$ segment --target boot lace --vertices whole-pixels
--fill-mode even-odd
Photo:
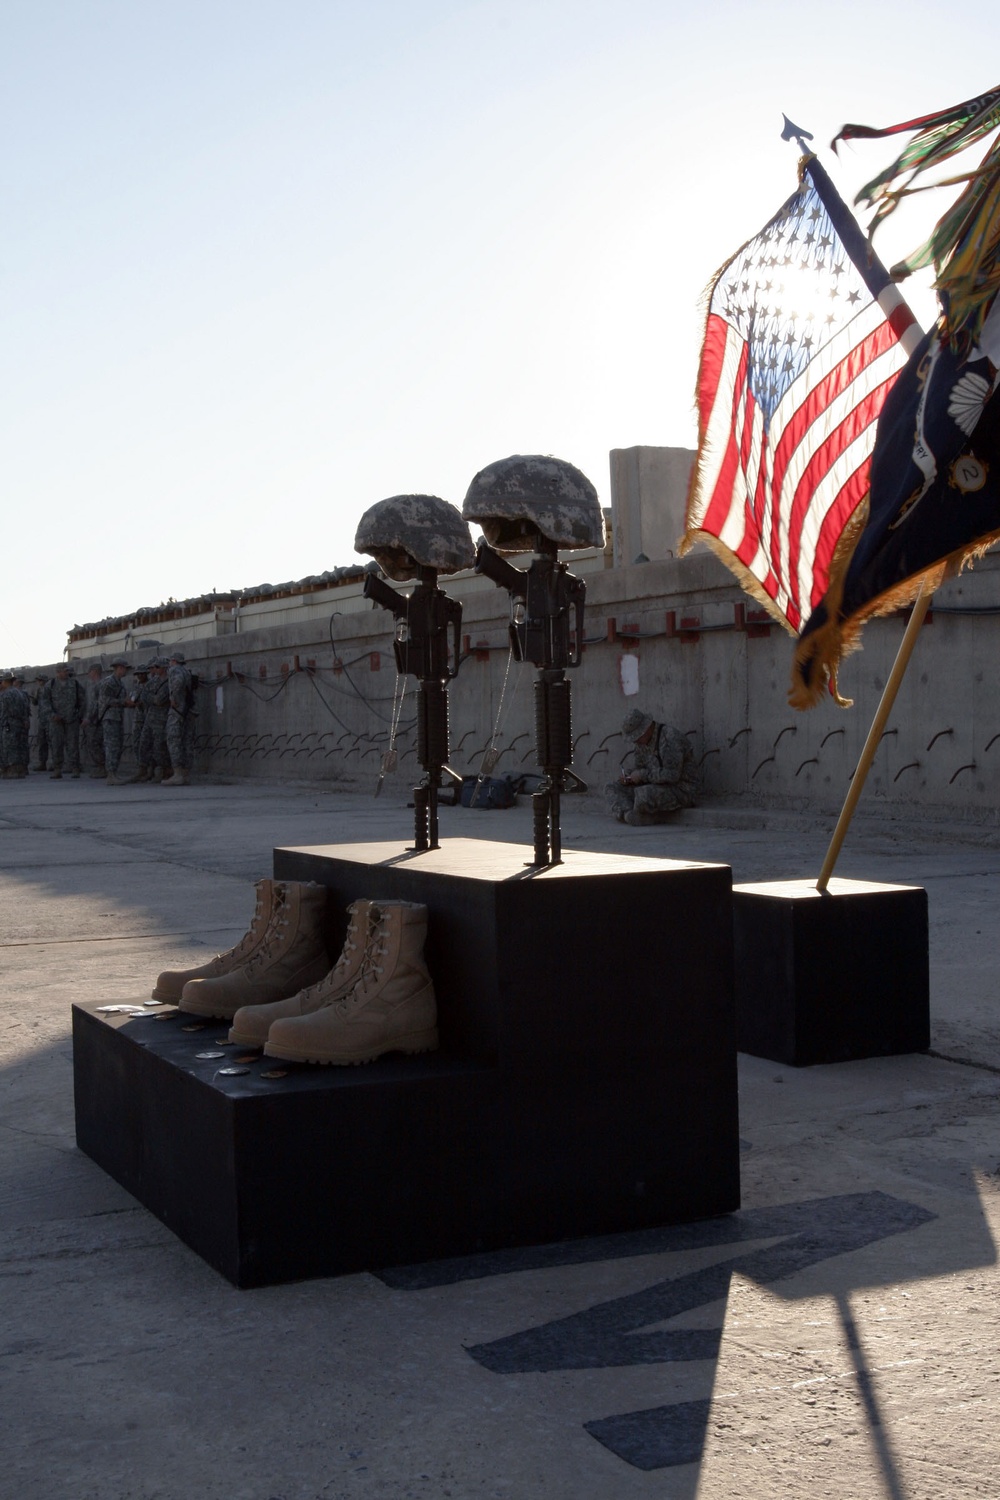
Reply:
[[[317,983],[306,988],[302,993],[312,999],[325,994],[330,990],[339,988],[342,978],[353,966],[353,955],[357,952],[359,945],[359,924],[352,908],[352,916],[341,953],[332,969]],[[367,943],[367,932],[365,942]]]
[[[370,982],[377,981],[385,966],[380,960],[384,959],[389,947],[389,928],[382,914],[372,907],[370,926],[357,978],[347,995],[336,1001],[326,1002],[332,1005],[338,1015],[344,1016],[363,1000],[368,991]]]
[[[284,933],[291,923],[287,909],[282,909],[274,917],[263,942],[250,957],[244,968],[244,973],[249,974],[257,971],[285,946]]]
[[[249,929],[235,946],[218,957],[226,959],[241,957],[256,945],[259,935],[264,906],[261,890],[258,885],[254,914]]]

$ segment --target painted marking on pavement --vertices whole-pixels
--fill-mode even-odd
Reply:
[[[380,1271],[384,1284],[402,1290],[416,1290],[529,1270],[770,1240],[776,1243],[747,1249],[697,1271],[661,1280],[641,1290],[468,1349],[469,1355],[488,1370],[507,1375],[718,1359],[723,1323],[715,1328],[642,1330],[727,1297],[733,1273],[765,1286],[827,1261],[924,1225],[936,1217],[931,1211],[875,1190],[751,1210],[703,1222],[490,1253]],[[678,1402],[587,1421],[584,1429],[629,1465],[646,1471],[696,1462],[702,1456],[712,1400]]]

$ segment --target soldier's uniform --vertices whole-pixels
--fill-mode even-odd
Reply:
[[[620,821],[636,826],[664,821],[680,809],[694,805],[698,780],[692,747],[686,736],[676,728],[657,723],[637,709],[630,711],[623,722],[622,732],[626,739],[634,742],[623,763],[623,772],[635,784],[611,783],[604,789],[613,815]]]
[[[129,664],[125,658],[117,657],[111,661],[111,670],[101,679],[98,689],[98,713],[103,739],[104,758],[108,785],[120,784],[117,775],[123,749],[124,735],[124,709],[128,694],[123,681],[123,669],[127,671]]]
[[[8,725],[6,705],[4,701],[13,681],[13,676],[5,673],[0,675],[0,777],[7,779],[12,773],[11,769],[13,762],[8,760],[12,747],[8,744]]]
[[[45,674],[38,673],[35,679],[36,686],[33,692],[29,691],[28,696],[32,706],[34,719],[34,733],[31,738],[35,755],[34,763],[31,768],[37,772],[45,771],[48,767],[51,745],[50,723],[51,719],[51,710],[48,704],[47,691],[49,680]]]
[[[138,667],[134,670],[135,684],[132,695],[132,715],[130,731],[130,739],[132,751],[138,770],[137,780],[144,781],[150,779],[153,762],[143,759],[142,753],[143,731],[149,699],[150,683],[148,677],[148,667]]]
[[[70,776],[77,780],[80,775],[80,722],[86,698],[83,686],[73,677],[72,668],[60,667],[54,680],[46,686],[45,697],[50,716],[49,727],[53,768],[52,779],[61,779],[64,763]]]
[[[162,779],[169,766],[169,759],[166,742],[166,729],[170,703],[170,692],[166,672],[167,658],[157,657],[151,664],[151,677],[146,689],[146,707],[140,743],[140,764],[152,768],[153,779],[158,781]]]
[[[99,716],[98,695],[100,680],[100,667],[89,668],[85,691],[85,702],[82,726],[82,740],[91,777],[105,777],[103,737]]]
[[[169,702],[166,730],[167,746],[174,773],[164,785],[186,785],[192,762],[195,725],[194,693],[192,675],[186,666],[183,653],[178,651],[171,654],[168,676]]]
[[[5,779],[19,779],[27,775],[29,755],[30,702],[27,695],[17,684],[13,673],[6,673],[1,681],[4,685],[0,694],[0,766]]]

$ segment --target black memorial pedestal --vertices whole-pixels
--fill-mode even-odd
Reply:
[[[343,936],[343,908],[356,897],[417,900],[429,907],[427,958],[438,996],[441,1052],[417,1057],[388,1056],[361,1068],[307,1067],[255,1058],[241,1077],[219,1074],[239,1049],[215,1047],[227,1024],[187,1031],[195,1017],[105,1017],[94,1005],[73,1007],[77,1134],[80,1146],[232,1282],[246,1286],[702,1218],[739,1206],[738,1132],[732,963],[731,875],[728,867],[571,852],[560,867],[528,869],[522,846],[461,839],[417,855],[400,843],[275,850],[274,877],[323,882],[335,895],[331,951]],[[196,1054],[225,1049],[225,1059],[197,1059]]]
[[[738,1047],[741,1051],[796,1066],[852,1060],[925,1050],[929,1045],[929,963],[927,891],[919,887],[885,885],[834,878],[826,893],[817,892],[814,881],[802,880],[736,886],[733,893]]]

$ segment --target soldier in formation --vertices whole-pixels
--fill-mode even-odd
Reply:
[[[612,814],[618,820],[634,827],[666,821],[680,809],[694,805],[697,788],[697,771],[690,742],[682,732],[665,724],[658,723],[639,709],[632,709],[622,723],[622,736],[632,744],[623,761],[619,782],[608,784],[605,790]]]
[[[98,665],[93,665],[88,669],[85,690],[85,705],[83,717],[81,721],[83,742],[89,769],[89,775],[93,778],[104,778],[106,774],[104,760],[103,737],[100,722],[98,700],[98,691],[102,676],[102,668]]]
[[[62,662],[57,666],[54,680],[45,688],[46,704],[50,715],[49,726],[53,769],[51,779],[62,779],[64,764],[70,777],[78,780],[80,776],[80,726],[85,704],[85,691],[68,664]]]
[[[118,786],[127,783],[117,775],[124,745],[124,713],[126,704],[129,700],[123,680],[130,668],[127,659],[123,657],[114,657],[110,664],[110,669],[101,679],[98,686],[98,720],[102,733],[107,786]]]
[[[156,657],[150,664],[150,678],[146,692],[146,708],[140,743],[140,765],[149,768],[150,779],[162,783],[171,767],[166,739],[167,724],[170,707],[170,691],[167,675],[168,661],[167,657]]]
[[[176,649],[171,655],[168,675],[169,705],[166,726],[166,738],[173,774],[162,783],[166,786],[189,786],[189,774],[192,762],[195,727],[194,686],[192,674],[186,667],[184,652]]]
[[[8,670],[0,678],[0,774],[6,779],[19,779],[28,775],[29,753],[30,702],[27,695],[20,687],[14,673]]]
[[[44,772],[48,767],[51,745],[50,727],[51,711],[48,705],[47,688],[50,681],[45,673],[38,673],[35,678],[35,687],[27,693],[32,709],[34,728],[30,741],[34,749],[34,762],[30,769],[37,772]]]
[[[142,734],[147,706],[149,685],[149,664],[137,664],[134,669],[134,683],[131,695],[127,701],[127,706],[131,711],[131,721],[128,733],[128,738],[137,769],[132,781],[145,781],[151,779],[151,768],[142,761],[141,754]]]

